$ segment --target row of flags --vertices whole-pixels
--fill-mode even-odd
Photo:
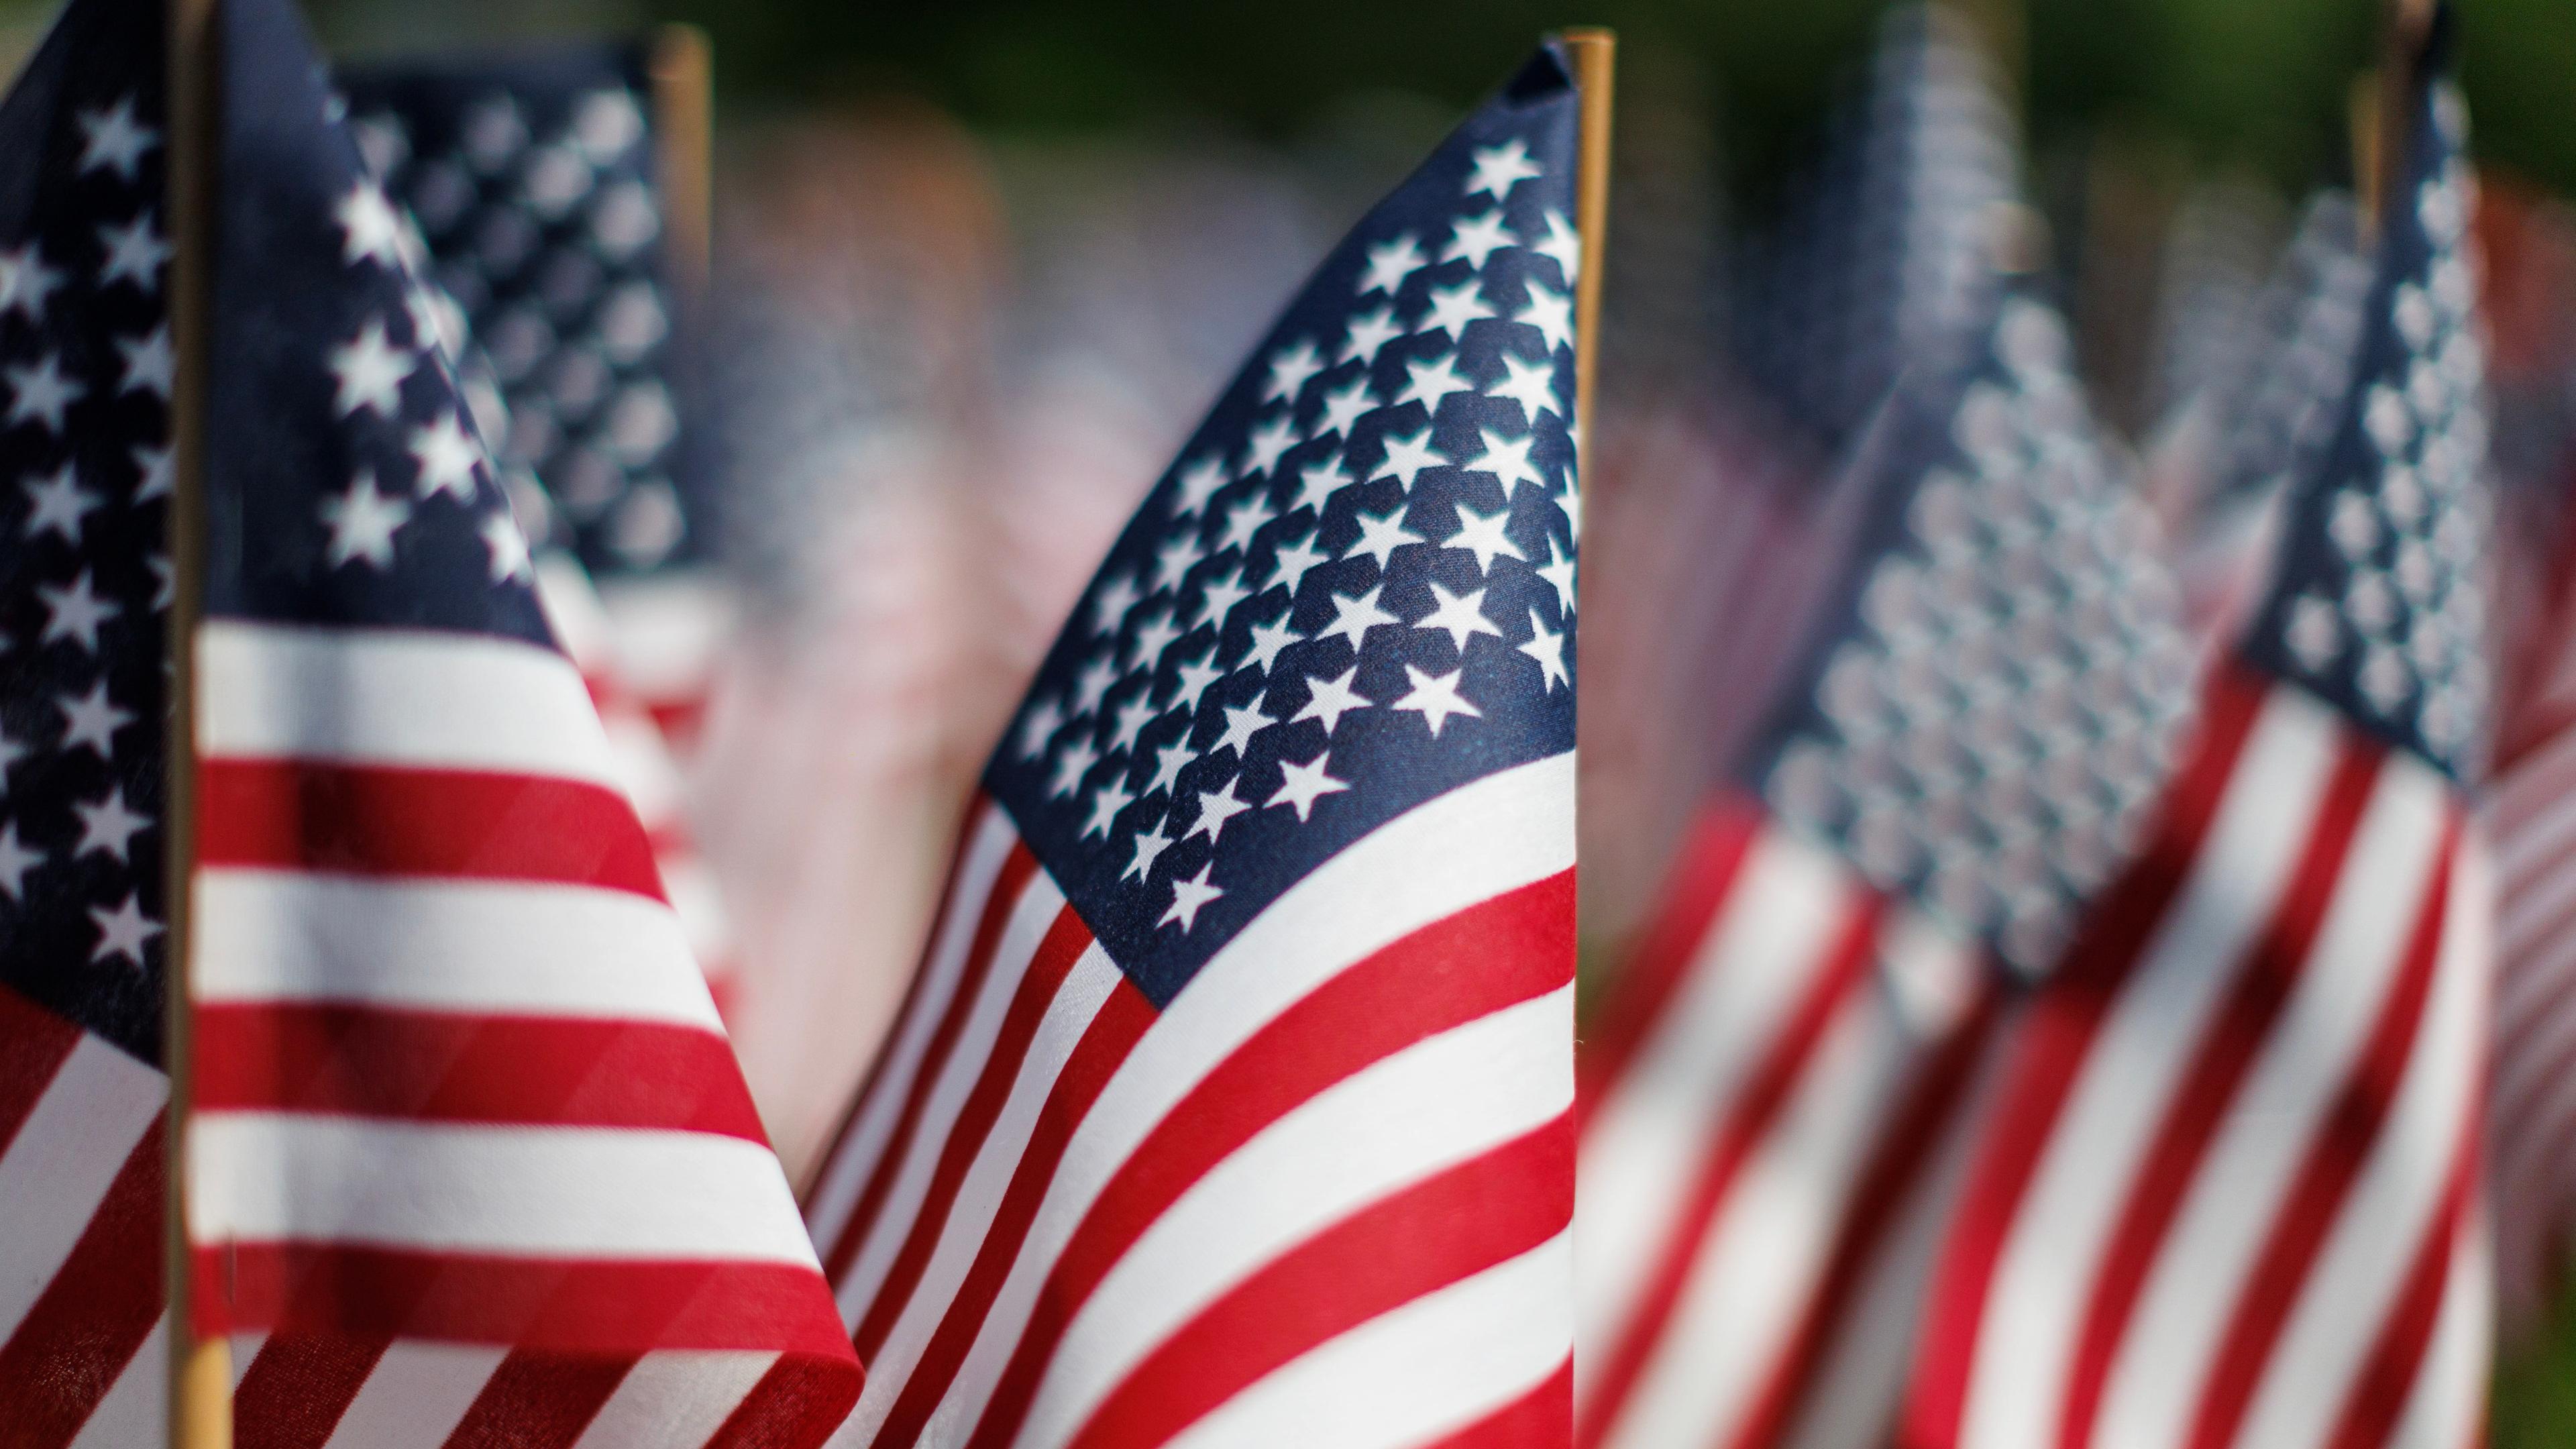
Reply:
[[[2314,204],[2246,332],[2143,465],[2096,419],[2016,192],[2007,113],[1966,29],[1937,9],[1898,12],[1862,103],[1757,264],[1770,300],[1738,329],[1729,479],[1704,524],[1704,723],[1724,765],[1647,920],[1577,1010],[1578,396],[1600,240],[1577,230],[1603,138],[1583,126],[1589,40],[1548,41],[1326,256],[1144,497],[1053,641],[968,804],[918,974],[811,1183],[791,1189],[725,1036],[729,940],[676,789],[705,684],[715,512],[694,494],[686,336],[644,49],[332,75],[286,0],[220,0],[203,353],[174,333],[165,18],[148,0],[74,0],[0,116],[0,1208],[0,1445],[154,1443],[169,1404],[161,1220],[176,1162],[188,1244],[185,1335],[229,1344],[234,1435],[243,1445],[2457,1445],[2480,1436],[2499,1260],[2544,1275],[2566,1221],[2565,677],[2548,645],[2500,683],[2489,366],[2464,111],[2442,79],[2448,21],[2405,59],[2403,146],[2376,208]],[[187,1137],[171,1155],[165,982],[186,974]],[[175,475],[172,397],[197,384],[208,416],[202,479]],[[201,490],[203,574],[175,575],[167,535],[176,490]],[[187,712],[193,838],[170,841],[169,720]],[[165,859],[187,859],[186,960],[171,950]]]

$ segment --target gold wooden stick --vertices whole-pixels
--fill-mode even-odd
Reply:
[[[1579,94],[1579,113],[1576,224],[1580,240],[1579,276],[1576,280],[1576,388],[1575,411],[1578,486],[1589,486],[1593,404],[1610,177],[1615,37],[1608,29],[1580,28],[1563,31],[1559,41],[1573,68]]]
[[[711,45],[704,31],[692,25],[670,24],[657,30],[650,59],[656,162],[663,197],[666,269],[683,307],[693,306],[703,297],[711,267],[712,149],[712,108]]]
[[[220,101],[214,0],[171,0],[168,16],[167,214],[173,251],[168,295],[175,368],[169,409],[174,480],[167,511],[173,596],[165,623],[170,662],[165,761],[165,1065],[169,1080],[164,1264],[171,1363],[169,1403],[171,1449],[231,1449],[230,1345],[221,1337],[199,1341],[191,1330],[187,1152],[192,1053],[191,1011],[193,850],[196,798],[193,743],[196,627],[202,594],[205,511],[203,488],[213,224],[220,153]]]
[[[2411,89],[2421,67],[2423,50],[2430,37],[2436,0],[2386,0],[2374,100],[2369,116],[2356,118],[2356,124],[2369,124],[2372,139],[2365,171],[2356,175],[2365,235],[2375,232],[2401,169],[2406,165],[2409,130],[2412,123]]]

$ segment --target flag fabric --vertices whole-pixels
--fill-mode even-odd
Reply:
[[[2046,968],[2086,899],[2124,860],[2182,731],[2191,655],[2150,521],[2085,409],[2063,321],[2023,289],[1990,286],[1982,344],[1962,363],[1909,375],[1850,463],[1870,514],[1824,617],[1735,788],[1711,806],[1676,867],[1658,917],[1604,1003],[1581,1059],[1577,1439],[1590,1446],[1883,1443],[1907,1363],[1905,1329],[1978,1112],[1980,1059],[1999,1012],[1992,956],[2028,974]]]
[[[2272,581],[2240,646],[2212,667],[2196,739],[2136,865],[2101,897],[2055,975],[2022,1009],[1995,1051],[1993,1101],[1934,1272],[1898,1442],[1910,1449],[2057,1445],[2453,1445],[2473,1442],[2483,1419],[2491,1291],[2479,1180],[2493,904],[2466,792],[2479,773],[2486,705],[2486,426],[2462,107],[2436,81],[2439,37],[2407,92],[2407,138],[2386,206],[2361,354],[2324,462],[2289,494]]]
[[[1131,521],[1053,648],[983,781],[922,972],[806,1208],[870,1378],[847,1441],[880,1444],[1564,1444],[1568,1430],[1572,1178],[1574,345],[1576,94],[1562,55],[1548,46],[1357,225],[1297,296]]]

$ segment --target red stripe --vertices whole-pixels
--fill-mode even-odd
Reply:
[[[2448,824],[2405,957],[2368,1039],[2322,1118],[2241,1289],[2197,1406],[2190,1444],[2198,1449],[2222,1449],[2233,1443],[2276,1343],[2353,1185],[2372,1153],[2409,1063],[2437,968],[2459,828],[2456,818]],[[2454,970],[2483,970],[2485,962],[2453,962]]]
[[[921,1431],[974,1341],[1053,1180],[1070,1139],[1096,1099],[1159,1014],[1147,998],[1122,975],[1059,1074],[971,1266],[941,1316],[939,1326],[908,1378],[877,1440],[891,1445]]]
[[[1078,915],[1069,904],[1061,909],[1020,982],[983,1069],[944,1143],[933,1176],[906,1238],[852,1337],[862,1362],[873,1360],[913,1291],[942,1232],[964,1178],[1005,1103],[1029,1047],[1067,975],[1093,941]]]
[[[632,1368],[635,1360],[627,1356],[570,1356],[513,1350],[501,1361],[461,1420],[444,1441],[445,1449],[569,1449]]]
[[[268,1336],[233,1390],[235,1449],[323,1449],[391,1342],[385,1337],[316,1332]]]
[[[77,1435],[162,1314],[161,1246],[165,1189],[165,1118],[155,1117],[131,1150],[74,1247],[0,1351],[0,1449],[60,1449]]]
[[[574,1353],[629,1355],[660,1349],[781,1350],[839,1361],[858,1372],[836,1317],[810,1268],[760,1262],[541,1258],[415,1251],[353,1244],[244,1242],[197,1248],[195,1271],[200,1300],[231,1315],[217,1327],[412,1336]]]
[[[1692,828],[1655,917],[1601,1009],[1597,1024],[1583,1035],[1578,1056],[1577,1132],[1583,1131],[1597,1102],[1624,1076],[1643,1043],[1662,1020],[1711,929],[1762,826],[1762,818],[1731,793],[1703,811]]]
[[[1840,933],[1825,953],[1808,989],[1752,1070],[1719,1129],[1668,1237],[1660,1246],[1634,1311],[1626,1318],[1599,1367],[1597,1385],[1577,1419],[1577,1442],[1600,1443],[1620,1416],[1669,1324],[1694,1264],[1742,1166],[1764,1138],[1803,1076],[1831,1022],[1854,996],[1876,958],[1877,932],[1884,908],[1884,900],[1870,892],[1851,901]],[[1798,962],[1720,962],[1717,969],[1794,970]],[[1745,901],[1742,909],[1768,909],[1768,902]]]
[[[2054,978],[2026,1013],[2007,1062],[1993,1115],[1934,1272],[1897,1442],[1904,1449],[1945,1449],[1955,1443],[1985,1303],[2002,1246],[2074,1079],[2119,989],[2188,875],[2271,687],[2240,665],[2220,664],[2209,677],[2191,762],[2174,780],[2149,847],[2092,908]]]
[[[368,876],[425,876],[588,885],[663,899],[658,870],[632,805],[623,794],[601,785],[556,777],[304,761],[213,758],[199,762],[199,847],[201,864],[212,867],[258,867]]]
[[[205,1109],[278,1110],[432,1121],[685,1130],[766,1141],[731,1049],[722,1037],[697,1027],[629,1020],[468,1015],[331,1004],[257,1005],[209,1004],[196,1012],[197,1101]]]
[[[2347,734],[2342,741],[2318,815],[2272,919],[2241,960],[2213,964],[2235,975],[2176,1085],[2132,1180],[2094,1276],[2060,1408],[2058,1441],[2070,1448],[2088,1443],[2110,1367],[2148,1276],[2227,1112],[2264,1049],[2308,967],[2314,943],[2386,757],[2385,749]]]
[[[0,1150],[4,1150],[14,1138],[83,1035],[80,1027],[0,984]]]
[[[1000,1449],[1015,1437],[1040,1377],[1077,1309],[1130,1246],[1192,1183],[1262,1130],[1322,1090],[1417,1042],[1564,986],[1573,976],[1574,873],[1570,870],[1469,907],[1391,944],[1316,988],[1257,1031],[1176,1104],[1117,1170],[1068,1240],[1037,1296],[1035,1308],[969,1445],[971,1449]],[[885,1443],[906,1442],[889,1431]]]
[[[2478,1119],[2474,1112],[2463,1125],[2453,1168],[2440,1206],[2430,1221],[2377,1339],[2354,1377],[2337,1426],[2324,1449],[2375,1449],[2390,1442],[2395,1426],[2419,1380],[2423,1363],[2447,1293],[2455,1286],[2451,1281],[2458,1236],[2463,1228],[2478,1170]]]
[[[920,1059],[899,1116],[849,1216],[822,1262],[827,1278],[837,1281],[847,1272],[875,1222],[919,1127],[921,1116],[988,975],[1004,929],[1037,868],[1026,842],[1016,841],[983,902],[978,925],[956,987]]]
[[[1556,1372],[1525,1394],[1468,1427],[1420,1447],[1423,1449],[1562,1449],[1570,1440],[1573,1403],[1573,1377],[1570,1357]]]
[[[808,1449],[822,1443],[846,1419],[856,1401],[859,1385],[851,1380],[845,1367],[793,1356],[777,1359],[706,1443],[703,1449]]]
[[[1161,1443],[1296,1357],[1374,1318],[1528,1252],[1563,1231],[1571,1217],[1573,1135],[1570,1114],[1379,1201],[1291,1248],[1201,1310],[1131,1369],[1071,1439],[1067,1449],[1103,1449]]]

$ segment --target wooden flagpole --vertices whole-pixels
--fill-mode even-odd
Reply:
[[[1607,29],[1586,27],[1564,30],[1558,39],[1572,67],[1579,94],[1579,112],[1576,223],[1580,241],[1580,275],[1576,280],[1576,437],[1578,487],[1589,487],[1599,323],[1609,195],[1614,77],[1615,35]]]
[[[2413,118],[2408,93],[2430,35],[2436,0],[2385,0],[2377,69],[2356,81],[2352,105],[2355,158],[2355,182],[2364,236],[2374,235],[2380,223],[2381,210],[2406,159],[2407,129]]]
[[[711,269],[712,153],[712,107],[711,45],[704,31],[692,25],[668,24],[657,30],[649,62],[658,178],[663,196],[666,271],[681,308],[693,308],[703,300]]]
[[[195,645],[203,581],[204,493],[213,213],[220,155],[216,0],[171,0],[168,12],[167,215],[171,242],[170,325],[176,365],[169,407],[174,480],[167,515],[173,596],[166,623],[170,662],[165,768],[165,1065],[169,1079],[164,1267],[171,1362],[169,1404],[171,1449],[231,1449],[230,1344],[221,1338],[198,1341],[191,1328],[187,1171],[189,1088],[192,1078],[192,900],[196,797],[194,762]]]

